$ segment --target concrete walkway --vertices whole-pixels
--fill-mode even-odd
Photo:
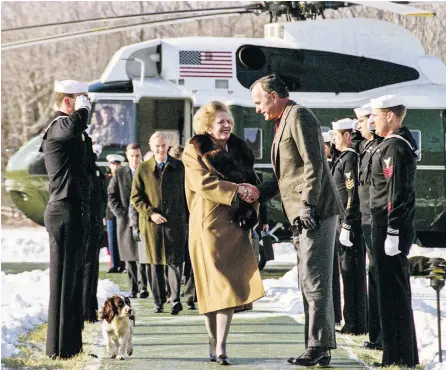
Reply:
[[[99,357],[99,368],[104,370],[145,369],[217,369],[221,366],[208,361],[208,351],[207,336],[203,316],[198,315],[198,311],[185,310],[177,316],[170,316],[170,305],[165,305],[165,313],[154,315],[152,299],[132,299],[132,305],[136,312],[136,325],[133,336],[134,350],[133,356],[127,357],[121,361],[109,359],[104,346],[96,346],[94,351]],[[278,313],[266,312],[268,297],[254,305],[254,310],[242,313],[235,314],[228,339],[228,355],[233,369],[293,369],[298,367],[290,365],[285,361],[290,357],[300,355],[304,350],[304,340],[303,325],[299,324],[289,316]],[[365,369],[363,365],[349,358],[344,350],[338,349],[333,352],[331,366],[340,369]],[[120,288],[125,289],[125,285]]]

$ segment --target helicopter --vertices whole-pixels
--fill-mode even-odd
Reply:
[[[90,132],[94,141],[103,147],[97,163],[103,170],[107,167],[106,156],[111,153],[123,154],[127,143],[140,142],[144,152],[148,150],[148,138],[156,131],[163,131],[169,138],[169,145],[184,144],[193,135],[192,120],[197,108],[212,100],[218,100],[228,105],[235,120],[234,133],[247,141],[255,156],[255,168],[265,179],[271,176],[270,148],[274,137],[273,125],[255,112],[249,89],[252,83],[264,75],[275,73],[289,86],[291,99],[311,109],[319,120],[323,131],[328,131],[332,122],[345,117],[354,117],[353,109],[365,104],[372,98],[387,94],[403,95],[408,110],[404,123],[411,131],[420,149],[416,185],[416,229],[419,242],[426,247],[446,246],[446,147],[446,65],[437,57],[427,55],[418,39],[407,30],[394,24],[374,19],[317,19],[325,10],[358,5],[354,3],[334,2],[282,2],[256,3],[244,8],[220,8],[219,13],[269,12],[271,22],[264,26],[264,38],[187,37],[150,40],[122,47],[113,56],[99,79],[90,83],[89,94],[92,104]],[[8,162],[5,187],[16,206],[35,222],[43,225],[43,215],[48,199],[48,180],[42,154],[38,152],[42,138],[37,136],[24,145]],[[120,134],[112,141],[94,132],[106,115],[119,122]],[[87,33],[78,32],[2,45],[2,50],[83,36]],[[269,204],[269,225],[287,224],[281,209],[280,197],[275,197]],[[373,2],[373,6],[403,14],[430,13],[397,3]],[[289,230],[285,227],[277,232],[278,238],[289,238]],[[212,14],[194,15],[193,19],[220,15],[213,9]],[[97,32],[116,32],[116,26]],[[280,17],[285,17],[287,22],[278,22]]]

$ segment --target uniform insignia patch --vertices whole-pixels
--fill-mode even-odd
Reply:
[[[351,172],[346,172],[345,175],[346,179],[345,183],[348,190],[352,189],[354,186],[354,181],[355,180],[351,179]]]
[[[387,179],[391,177],[393,172],[393,166],[391,163],[391,157],[384,159],[385,167],[383,170],[384,175]]]
[[[351,205],[351,199],[349,196],[347,204],[346,209],[349,209]]]

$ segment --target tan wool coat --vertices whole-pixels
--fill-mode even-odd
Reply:
[[[248,172],[252,183],[256,179],[253,167],[254,159],[250,150],[244,141],[232,135],[227,143],[228,151],[221,156],[218,170],[207,154],[219,152],[219,149],[209,148],[210,138],[206,135],[197,135],[186,145],[183,158],[185,169],[185,177],[186,197],[190,213],[189,226],[189,250],[194,273],[200,314],[248,304],[264,296],[264,290],[251,242],[250,230],[245,230],[233,221],[232,205],[236,194],[237,187],[236,183],[225,180],[226,170],[231,171],[227,162],[233,161],[233,169],[242,168],[246,176]],[[258,213],[258,202],[254,208]],[[195,139],[201,137],[202,141]],[[217,153],[216,158],[222,153]]]

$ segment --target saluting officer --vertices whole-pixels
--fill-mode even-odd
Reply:
[[[365,348],[382,350],[382,342],[378,308],[377,281],[376,269],[371,251],[371,221],[370,198],[370,191],[371,173],[370,169],[371,159],[371,154],[375,147],[379,144],[382,139],[375,132],[374,120],[370,103],[368,103],[358,108],[354,109],[357,119],[357,127],[360,131],[364,139],[360,146],[359,181],[359,186],[358,191],[360,203],[362,234],[369,261],[368,276],[368,319],[369,341],[365,341],[363,345]]]
[[[397,364],[412,367],[419,363],[416,338],[411,301],[411,290],[409,276],[409,265],[407,256],[415,237],[414,219],[415,209],[415,185],[416,163],[419,152],[416,144],[409,130],[401,125],[407,111],[400,96],[387,95],[371,100],[372,113],[375,119],[376,133],[384,138],[372,155],[370,196],[372,220],[372,250],[378,278],[378,297],[383,346],[382,366]]]
[[[352,147],[352,133],[355,126],[355,120],[346,118],[333,123],[333,135],[336,148],[341,152],[333,164],[332,172],[334,180],[345,209],[345,216],[340,222],[336,240],[339,253],[341,274],[343,283],[344,308],[343,313],[345,324],[341,330],[342,333],[363,334],[367,332],[367,310],[366,287],[365,251],[362,241],[358,189],[358,154]]]
[[[71,80],[55,81],[55,100],[58,109],[42,135],[43,142],[40,150],[44,153],[45,164],[49,177],[50,198],[44,216],[45,227],[49,234],[50,246],[50,291],[46,348],[46,354],[52,358],[69,358],[82,351],[82,287],[86,232],[89,220],[89,204],[91,189],[90,179],[88,171],[91,146],[87,148],[85,131],[91,107],[87,96],[88,84]]]

